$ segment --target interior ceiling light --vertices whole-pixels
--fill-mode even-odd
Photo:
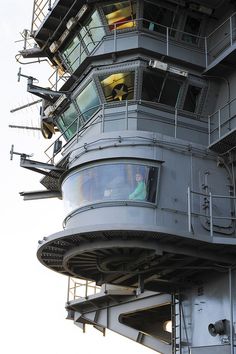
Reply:
[[[189,9],[202,13],[207,15],[211,15],[213,11],[213,9],[196,3],[190,3],[189,5]]]

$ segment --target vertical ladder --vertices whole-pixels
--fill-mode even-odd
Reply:
[[[182,353],[181,344],[181,310],[180,295],[176,293],[172,293],[171,311],[172,331],[171,338],[172,350],[172,354],[180,354]]]

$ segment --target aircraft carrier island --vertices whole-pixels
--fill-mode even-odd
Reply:
[[[69,295],[66,304],[69,319],[83,329],[88,323],[104,333],[107,328],[156,351],[163,354],[236,354],[236,348],[236,95],[236,2],[228,0],[125,0],[121,1],[67,0],[34,0],[31,30],[25,31],[25,45],[17,57],[24,63],[47,59],[53,68],[48,88],[39,86],[35,79],[36,68],[29,77],[19,70],[18,76],[27,78],[27,91],[37,96],[41,101],[40,117],[42,135],[49,140],[46,161],[37,161],[21,153],[21,166],[43,174],[41,191],[27,191],[21,193],[25,200],[55,197],[64,200],[65,212],[62,230],[39,241],[37,255],[40,262],[49,269],[69,277]],[[83,283],[85,290],[83,297],[75,294]],[[31,46],[27,45],[29,37],[35,43]]]

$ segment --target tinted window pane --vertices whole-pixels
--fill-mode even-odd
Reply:
[[[117,163],[115,164],[107,164],[85,169],[70,176],[66,179],[62,186],[63,196],[66,206],[67,212],[70,212],[84,205],[99,202],[114,201],[118,200],[143,201],[155,203],[156,199],[156,194],[158,175],[158,167],[127,163]]]
[[[198,105],[201,92],[201,88],[195,86],[189,85],[187,93],[185,100],[183,109],[191,112],[195,112],[197,108]]]
[[[64,51],[63,51],[62,55],[68,67],[73,71],[75,71],[82,61],[85,59],[86,55],[86,54],[81,44],[79,39],[76,35],[73,39]]]
[[[198,40],[199,39],[195,36],[198,36],[200,32],[200,26],[201,22],[200,20],[190,16],[188,16],[185,23],[184,32],[188,32],[183,34],[182,39],[188,43],[197,44]]]
[[[100,79],[101,85],[107,102],[115,101],[130,100],[134,98],[134,72],[128,72],[126,73],[118,73],[107,76],[101,76]]]
[[[143,78],[142,97],[143,100],[152,101],[158,102],[161,90],[163,85],[164,79],[164,75],[161,75],[163,76],[157,74],[144,72]]]
[[[163,87],[162,92],[158,101],[164,104],[169,105],[173,107],[175,107],[177,103],[179,92],[181,85],[181,83],[176,80],[167,78]]]
[[[88,86],[82,91],[76,99],[76,101],[83,116],[85,120],[89,119],[98,108],[100,102],[93,82],[90,82]]]
[[[118,29],[131,28],[135,26],[135,22],[133,22],[136,16],[136,6],[137,5],[132,2],[128,1],[123,1],[125,2],[117,2],[113,4],[105,5],[103,8],[106,18],[110,30],[114,30],[114,28]]]
[[[171,10],[166,8],[163,8],[157,5],[157,4],[145,2],[144,5],[144,19],[149,21],[144,21],[144,27],[152,31],[156,31],[160,33],[166,34],[166,28],[164,27],[168,27],[175,28],[176,20],[175,21],[174,11]]]
[[[142,95],[142,99],[147,101],[158,102],[174,107],[176,106],[182,82],[177,80],[173,77],[168,75],[168,73],[164,74],[159,73],[155,72],[151,73],[144,72],[143,79]]]
[[[74,105],[72,103],[69,108],[58,118],[57,123],[57,124],[62,132],[65,132],[64,135],[66,139],[70,139],[73,135],[75,135],[77,128],[77,119],[79,115]]]
[[[97,11],[95,11],[92,15],[91,17],[84,27],[80,30],[80,34],[83,41],[88,51],[91,52],[95,46],[99,43],[105,34],[104,28],[102,27],[102,23],[100,19],[99,15]]]

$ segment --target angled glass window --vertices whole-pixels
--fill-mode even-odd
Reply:
[[[105,31],[98,13],[96,10],[92,15],[91,17],[86,24],[82,28],[80,31],[80,35],[83,42],[89,53],[90,53],[94,48],[101,40],[105,35]]]
[[[124,1],[122,2],[117,2],[103,6],[103,10],[110,30],[114,30],[115,28],[119,30],[129,28],[135,27],[137,25],[134,21],[136,17],[136,3],[132,1]]]
[[[76,102],[83,117],[85,121],[89,119],[97,110],[100,103],[97,92],[95,86],[94,82],[90,82],[84,90],[80,93],[76,99]]]
[[[143,100],[161,103],[174,107],[178,106],[177,105],[181,87],[183,82],[168,73],[154,72],[144,72],[143,77],[142,98]]]
[[[156,201],[158,176],[159,172],[159,168],[155,166],[141,164],[129,162],[120,162],[118,163],[108,163],[88,168],[78,171],[67,177],[62,186],[63,195],[63,199],[65,203],[67,213],[72,211],[87,204],[103,202],[120,201],[130,201],[155,203]]]
[[[143,26],[151,31],[154,31],[165,34],[167,33],[166,27],[172,28],[176,28],[177,22],[175,11],[170,9],[161,7],[155,3],[153,3],[145,1],[144,4],[144,12],[143,16],[144,20],[143,22]],[[169,32],[170,36],[175,34],[174,30]]]
[[[77,121],[79,114],[75,107],[73,103],[72,103],[66,111],[60,115],[56,122],[61,132],[64,132],[64,137],[68,140],[75,135],[77,128]]]
[[[116,101],[130,100],[134,98],[134,72],[125,72],[121,73],[117,73],[109,75],[99,77],[104,94],[107,102]]]
[[[105,31],[102,25],[98,12],[94,11],[90,17],[70,42],[68,46],[62,51],[62,56],[65,60],[65,63],[71,71],[75,71],[78,67],[105,35]]]
[[[202,88],[196,86],[190,85],[189,84],[188,88],[184,103],[183,109],[191,112],[195,113],[199,105],[199,102],[201,94]]]
[[[183,31],[185,32],[187,32],[182,35],[182,40],[189,43],[193,44],[197,44],[199,39],[198,37],[200,33],[200,29],[201,21],[200,19],[189,15],[190,16],[187,16],[185,24]]]
[[[75,36],[69,44],[62,53],[62,56],[65,60],[67,67],[73,71],[75,71],[81,63],[86,57],[87,55],[84,49],[81,44],[81,42],[78,36]]]

